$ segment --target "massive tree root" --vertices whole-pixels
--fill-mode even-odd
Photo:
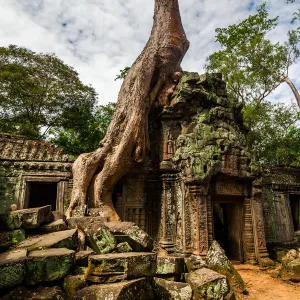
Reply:
[[[85,204],[89,185],[93,183],[93,207],[99,207],[102,214],[110,220],[120,220],[112,204],[112,195],[113,189],[118,180],[131,168],[137,163],[143,162],[150,148],[148,129],[148,117],[151,106],[166,84],[173,80],[178,77],[178,72],[181,72],[180,64],[188,48],[189,44],[182,26],[179,9],[178,0],[155,0],[154,22],[151,35],[144,49],[130,69],[120,89],[116,110],[105,137],[98,149],[93,152],[80,155],[73,165],[73,188],[71,202],[66,214],[70,217],[75,207]]]

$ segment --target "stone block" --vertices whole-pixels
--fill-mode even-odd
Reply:
[[[119,253],[122,253],[133,252],[133,250],[130,245],[126,242],[122,242],[122,243],[117,244],[116,249]]]
[[[227,257],[224,250],[222,248],[218,243],[217,241],[213,241],[207,255],[207,262],[208,268],[209,268],[225,276],[226,276],[229,281],[231,288],[235,291],[241,293],[245,291],[246,290],[246,286],[241,276],[240,275],[231,263]]]
[[[188,272],[190,272],[203,268],[207,268],[207,265],[206,260],[201,257],[197,255],[192,255],[189,257],[184,259],[186,267],[187,267]]]
[[[159,275],[167,275],[180,274],[185,272],[184,269],[184,259],[183,257],[169,256],[162,256],[158,255],[157,258],[157,267],[156,274]]]
[[[291,259],[283,261],[281,271],[280,270],[281,278],[284,280],[288,280],[294,282],[300,282],[300,259],[299,257],[297,258]]]
[[[51,206],[47,205],[42,207],[26,209],[19,210],[13,211],[9,213],[0,215],[0,227],[4,230],[12,230],[20,228],[28,229],[37,228],[43,223],[47,222],[51,222],[53,218],[51,211]]]
[[[89,271],[87,279],[90,281],[97,283],[109,283],[142,277],[149,276],[154,276],[156,269],[156,253],[148,253],[144,252],[136,253],[130,252],[132,253],[118,253],[102,255],[94,255],[90,256],[89,265]]]
[[[88,265],[89,256],[96,253],[92,250],[84,250],[76,253],[75,258],[76,262],[76,266],[80,266],[87,267]]]
[[[113,232],[117,239],[118,244],[119,243],[124,242],[128,242],[128,243],[134,251],[152,251],[153,249],[153,241],[149,235],[144,231],[138,227],[135,223],[131,222],[106,222],[105,224],[109,229],[112,233]]]
[[[29,254],[26,263],[26,275],[25,282],[29,285],[34,285],[40,282],[46,282],[58,280],[63,278],[68,274],[75,263],[75,252],[71,250],[64,248],[59,248],[55,249],[49,249],[33,251]]]
[[[106,254],[111,252],[115,249],[117,245],[117,241],[114,235],[103,223],[104,222],[94,222],[84,229],[84,232],[87,238],[88,243],[89,245],[96,253],[101,254]]]
[[[47,234],[35,237],[29,238],[22,242],[18,244],[17,243],[17,248],[25,248],[31,251],[39,249],[54,248],[62,248],[75,249],[77,248],[78,234],[77,229],[70,229],[72,230],[61,231]]]
[[[90,300],[101,300],[105,299],[114,300],[133,300],[131,299],[146,300],[155,299],[153,293],[152,288],[150,282],[147,278],[141,278],[135,280],[125,281],[117,283],[107,284],[93,285],[82,289],[77,292],[74,297],[74,300],[83,300],[81,299]]]
[[[225,299],[226,295],[230,292],[230,288],[225,276],[218,273],[212,270],[206,268],[202,268],[188,274],[186,278],[187,283],[189,283],[194,293],[194,299],[211,299],[215,300],[220,299]]]
[[[67,223],[68,227],[73,229],[75,228],[79,228],[84,231],[84,229],[88,227],[93,223],[98,222],[103,222],[103,224],[106,220],[106,218],[100,217],[84,216],[86,217],[72,217],[67,219]]]
[[[50,223],[42,225],[39,229],[39,232],[42,233],[49,233],[61,231],[68,230],[68,227],[63,219],[59,219]]]
[[[77,291],[85,287],[86,285],[85,275],[74,275],[76,276],[69,275],[68,277],[67,275],[64,279],[63,287],[67,295],[72,299]]]
[[[4,232],[0,232],[0,249],[3,248],[8,248],[26,239],[25,234],[25,233],[23,229],[19,229],[17,230],[10,231]]]
[[[0,289],[12,287],[21,283],[22,283],[25,277],[25,262],[27,254],[27,249],[21,249],[19,250],[8,251],[0,254]]]
[[[167,300],[171,299],[176,300],[191,300],[192,298],[192,290],[189,284],[180,282],[169,281],[161,278],[154,278],[153,281],[153,290],[155,297],[155,299]]]

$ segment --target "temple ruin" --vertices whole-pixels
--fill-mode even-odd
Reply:
[[[174,254],[186,256],[193,254],[205,257],[213,240],[217,240],[231,261],[255,263],[266,265],[270,262],[267,245],[293,245],[299,241],[298,237],[300,230],[300,169],[294,168],[274,167],[262,172],[260,166],[251,160],[251,155],[246,147],[245,135],[247,130],[243,123],[241,111],[243,105],[226,96],[226,84],[220,74],[202,75],[195,73],[185,73],[180,82],[168,96],[163,106],[157,105],[151,111],[149,119],[151,150],[145,163],[137,166],[122,178],[115,187],[113,197],[114,204],[122,221],[130,221],[135,223],[152,237],[156,248]],[[73,158],[63,154],[61,150],[46,142],[29,140],[2,134],[0,138],[0,213],[6,213],[12,204],[16,204],[19,209],[51,205],[53,210],[63,212],[68,205],[72,184],[71,169]],[[89,197],[87,207],[94,201]]]

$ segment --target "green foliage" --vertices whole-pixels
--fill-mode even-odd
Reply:
[[[296,30],[288,32],[288,39],[284,44],[274,43],[267,39],[266,35],[277,26],[278,17],[270,19],[264,3],[262,4],[255,15],[251,15],[240,23],[235,25],[231,25],[227,28],[216,28],[216,40],[221,46],[221,50],[214,53],[207,58],[206,70],[210,72],[217,72],[222,73],[227,84],[229,94],[237,98],[244,103],[248,102],[261,102],[282,83],[288,74],[289,67],[297,60],[300,54],[299,49],[300,33]]]
[[[95,107],[92,111],[83,106],[76,107],[76,113],[65,114],[62,124],[62,127],[55,127],[49,133],[53,135],[51,142],[60,147],[64,148],[65,152],[69,154],[74,154],[74,155],[95,150],[99,146],[99,142],[104,138],[106,131],[115,110],[115,103],[111,103]],[[77,116],[76,119],[72,117]]]
[[[78,113],[91,111],[96,103],[96,94],[93,88],[82,84],[78,77],[78,73],[71,67],[65,64],[59,59],[55,55],[36,53],[24,48],[11,45],[8,47],[0,47],[0,130],[7,133],[24,135],[31,138],[45,138],[48,130],[54,127],[61,127],[66,125],[67,121],[67,116],[74,120],[81,117]]]
[[[258,160],[264,163],[271,164],[300,165],[300,130],[299,125],[300,115],[296,105],[287,106],[280,103],[274,104],[270,102],[266,101],[262,103],[254,102],[247,105],[243,108],[244,120],[250,130],[250,131],[247,137],[247,143],[250,149],[252,149],[252,154]]]
[[[125,79],[125,78],[127,74],[130,69],[130,67],[126,67],[122,70],[120,70],[120,74],[118,74],[114,80],[115,80],[115,81],[120,79],[121,80]]]

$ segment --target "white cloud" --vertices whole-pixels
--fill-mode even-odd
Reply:
[[[105,103],[116,100],[121,82],[113,80],[118,72],[126,66],[130,66],[142,50],[149,36],[151,30],[154,4],[154,0],[20,0],[0,0],[0,36],[1,46],[14,44],[27,47],[34,51],[54,53],[64,61],[75,68],[78,72],[82,81],[95,87],[99,95],[100,103]],[[250,7],[253,14],[262,1],[237,0],[179,0],[181,9],[183,23],[191,46],[182,64],[183,70],[202,72],[206,57],[219,48],[215,41],[215,28],[224,27],[237,22],[248,16]],[[280,24],[274,33],[269,37],[276,41],[284,41],[289,28],[292,12],[296,10],[297,4],[286,4],[286,0],[268,0],[267,7],[272,16],[280,15]],[[271,97],[276,100],[289,101],[293,96],[291,92],[287,86],[282,85]],[[291,76],[300,88],[299,74],[300,62],[291,69]]]

